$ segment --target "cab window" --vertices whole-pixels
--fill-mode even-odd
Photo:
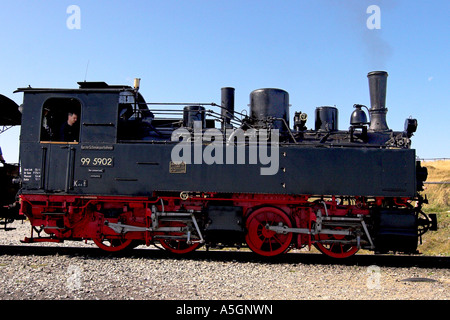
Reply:
[[[49,98],[44,104],[42,108],[41,127],[40,141],[43,142],[51,141],[64,142],[79,142],[80,130],[79,124],[81,116],[81,104],[77,99],[71,98]]]

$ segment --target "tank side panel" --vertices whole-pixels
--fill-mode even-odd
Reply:
[[[412,197],[416,195],[415,170],[415,150],[398,150],[355,148],[317,148],[283,147],[279,149],[279,158],[278,169],[274,175],[261,175],[261,168],[269,165],[253,164],[188,164],[176,167],[171,161],[172,144],[117,144],[111,146],[111,150],[80,150],[75,158],[74,192],[85,194],[136,195],[151,195],[153,191],[189,191],[289,194]]]

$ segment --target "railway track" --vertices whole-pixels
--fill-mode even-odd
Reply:
[[[312,264],[369,266],[374,265],[381,267],[399,267],[403,268],[407,267],[426,268],[450,269],[450,257],[440,256],[404,255],[392,255],[358,254],[352,257],[345,259],[335,259],[319,254],[313,253],[293,252],[277,257],[266,258],[258,256],[251,252],[245,250],[239,251],[211,250],[200,250],[184,255],[176,255],[154,248],[136,248],[129,251],[117,253],[108,253],[96,248],[78,247],[34,246],[0,245],[0,255],[9,255],[14,256],[18,255],[25,256],[35,255],[40,256],[53,256],[57,255],[72,256],[84,256],[92,258],[118,257],[143,259],[180,259],[197,260],[220,261],[228,262],[232,261],[245,263],[248,262],[257,262],[273,264],[285,263],[296,264]]]

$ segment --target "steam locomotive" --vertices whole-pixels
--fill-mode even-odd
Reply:
[[[116,252],[142,245],[155,245],[177,254],[188,253],[204,245],[208,248],[245,247],[262,256],[275,256],[294,249],[315,247],[326,255],[337,258],[350,257],[361,249],[384,253],[391,252],[416,253],[421,234],[437,228],[436,215],[425,215],[421,206],[428,201],[420,193],[428,172],[416,159],[415,150],[411,148],[411,138],[417,127],[417,119],[406,119],[404,131],[393,131],[387,126],[386,90],[388,74],[382,70],[368,73],[371,108],[355,103],[348,130],[338,130],[338,108],[322,105],[315,110],[314,129],[307,129],[308,114],[296,111],[291,124],[289,108],[289,93],[276,87],[251,91],[249,112],[236,112],[235,107],[235,88],[227,87],[221,89],[221,103],[147,103],[139,91],[140,79],[136,79],[134,85],[109,85],[104,82],[78,82],[78,89],[20,88],[16,91],[24,94],[20,117],[20,168],[17,206],[9,205],[1,214],[6,216],[15,210],[32,224],[31,234],[23,239],[23,243],[60,242],[71,240],[91,240],[102,250]],[[2,174],[3,186],[11,182],[11,174]],[[13,202],[10,194],[3,204]]]

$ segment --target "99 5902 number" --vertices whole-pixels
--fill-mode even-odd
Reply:
[[[82,157],[81,160],[81,166],[113,166],[113,158],[111,157],[96,157],[92,158],[88,157]]]

